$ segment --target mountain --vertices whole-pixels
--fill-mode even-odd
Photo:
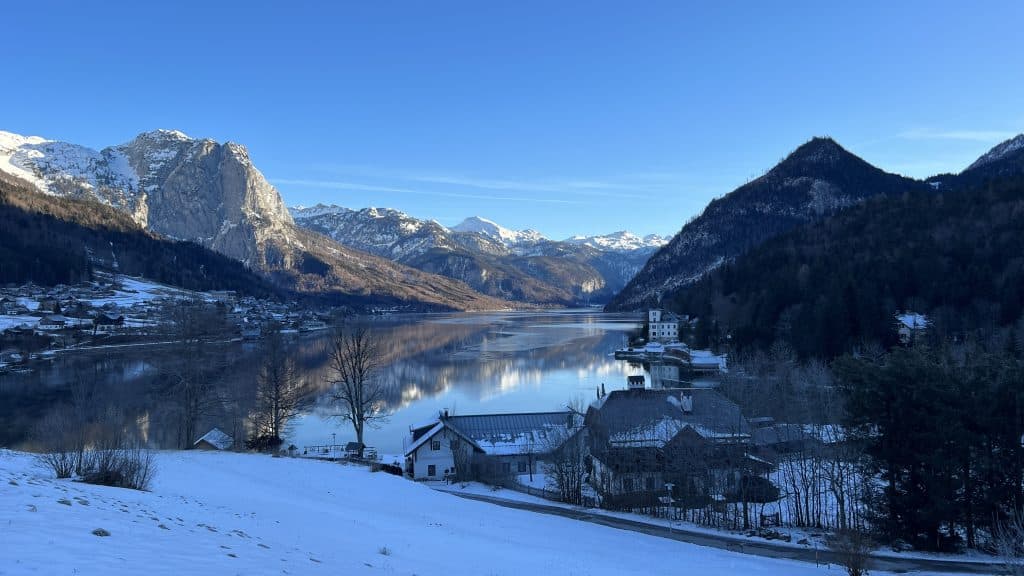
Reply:
[[[830,138],[815,138],[801,146],[764,175],[711,202],[699,216],[688,222],[674,238],[650,258],[642,270],[607,306],[607,310],[633,310],[658,304],[686,285],[696,281],[712,270],[770,239],[805,223],[815,221],[877,195],[892,196],[912,191],[930,189],[925,183],[884,172],[847,151]]]
[[[532,244],[547,240],[542,234],[534,230],[514,231],[503,227],[492,221],[479,217],[474,216],[466,219],[451,229],[455,232],[474,233],[496,240],[509,247]]]
[[[610,234],[590,237],[574,236],[565,240],[567,243],[588,246],[602,251],[625,252],[637,250],[647,250],[652,253],[662,246],[668,243],[669,238],[652,234],[642,237],[628,231],[619,231]]]
[[[485,219],[473,217],[450,229],[434,221],[420,220],[393,209],[369,208],[358,210],[320,204],[310,207],[297,207],[290,209],[297,225],[329,236],[342,244],[399,262],[427,272],[443,275],[466,283],[476,290],[501,299],[549,305],[569,305],[605,301],[631,279],[654,250],[649,245],[654,239],[641,239],[627,232],[569,242],[548,240],[535,231],[516,232]]]
[[[754,349],[767,350],[780,341],[789,345],[799,356],[828,359],[872,343],[896,344],[895,315],[904,310],[927,316],[931,334],[942,341],[982,339],[1005,347],[1024,342],[1024,267],[1020,264],[1024,248],[1024,173],[1019,173],[957,188],[946,183],[938,190],[917,190],[901,195],[881,195],[820,221],[805,224],[764,243],[680,290],[667,305],[675,311],[697,315],[705,325],[697,330],[711,343],[727,334],[734,350]],[[988,163],[975,164],[963,172],[967,176]]]
[[[497,309],[508,305],[475,292],[463,283],[425,273],[344,246],[295,225],[277,190],[269,184],[252,162],[245,147],[235,143],[218,143],[209,139],[193,139],[178,131],[159,130],[141,134],[127,143],[97,151],[78,145],[0,132],[0,170],[33,184],[44,193],[65,198],[90,199],[124,212],[145,229],[170,238],[191,241],[242,262],[287,289],[325,296],[334,302],[355,305],[385,304],[420,309]]]
[[[160,282],[194,290],[225,289],[259,297],[282,297],[281,291],[237,261],[190,242],[173,241],[143,230],[129,215],[107,205],[88,199],[62,198],[44,194],[25,182],[0,172],[0,283],[22,284],[30,281],[41,285],[70,284],[91,280],[94,269],[103,268],[134,276],[143,276]]]

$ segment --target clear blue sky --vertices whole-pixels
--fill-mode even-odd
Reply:
[[[554,238],[629,229],[642,233],[672,234],[711,200],[759,174],[812,135],[830,135],[858,155],[888,170],[919,177],[960,169],[997,142],[1024,130],[1024,2],[703,2],[343,2],[33,1],[4,6],[0,129],[101,147],[126,141],[142,130],[173,127],[194,136],[241,142],[289,204],[325,202],[354,207],[393,207],[449,225],[478,214],[513,228],[533,227]]]

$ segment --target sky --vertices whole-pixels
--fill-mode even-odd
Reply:
[[[553,238],[627,230],[672,235],[709,202],[763,173],[811,136],[827,135],[881,169],[916,177],[960,170],[995,144],[1024,131],[1024,49],[1019,42],[1024,2],[739,2],[479,2],[206,1],[144,2],[38,0],[8,4],[3,11],[4,54],[0,60],[0,129],[100,148],[128,141],[139,132],[163,128],[246,145],[255,164],[291,204],[333,203],[349,207],[391,207],[450,226],[474,214],[515,229],[533,228]]]

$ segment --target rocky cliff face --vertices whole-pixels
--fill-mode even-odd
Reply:
[[[245,263],[286,287],[303,292],[332,295],[336,301],[370,305],[376,302],[420,308],[489,309],[506,308],[508,304],[483,296],[462,283],[432,275],[348,248],[313,233],[296,227],[278,192],[253,164],[244,145],[191,138],[178,131],[160,130],[144,133],[125,144],[96,151],[77,145],[0,132],[0,170],[27,181],[47,194],[97,200],[127,213],[148,230],[179,240],[189,240]]]
[[[687,223],[669,243],[654,254],[638,274],[606,307],[610,310],[633,310],[657,304],[682,287],[699,279],[709,271],[764,242],[803,223],[823,218],[837,211],[879,194],[892,195],[926,187],[925,183],[884,172],[850,153],[829,138],[815,138],[803,145],[763,176],[710,203],[700,216]]]

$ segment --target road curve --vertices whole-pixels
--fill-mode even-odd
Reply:
[[[465,493],[447,490],[439,490],[459,497],[532,512],[554,515],[673,540],[740,553],[772,558],[794,560],[818,564],[837,564],[837,554],[827,549],[805,549],[785,546],[765,541],[746,540],[736,536],[711,534],[675,527],[670,531],[666,528],[632,520],[609,516],[585,509],[568,508],[506,499],[486,495]],[[896,572],[953,572],[991,575],[1001,572],[1002,566],[996,563],[973,562],[941,559],[891,557],[872,555],[869,566],[873,570]]]

